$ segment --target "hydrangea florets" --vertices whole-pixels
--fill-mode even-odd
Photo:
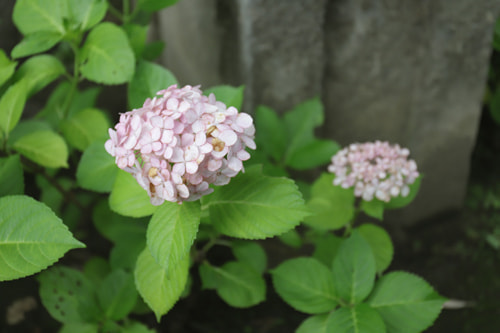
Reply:
[[[416,179],[419,175],[415,161],[408,159],[409,154],[409,150],[398,145],[391,146],[388,142],[383,142],[377,141],[373,143],[352,144],[341,150],[332,157],[332,163],[327,169],[336,175],[332,184],[341,186],[344,188],[354,187],[354,194],[366,201],[371,201],[374,197],[385,202],[389,202],[391,198],[400,195],[406,197],[409,193],[409,187]]]
[[[216,100],[214,95],[204,96],[198,87],[186,86],[182,88],[173,85],[159,92],[155,98],[146,100],[143,107],[121,114],[119,123],[115,126],[115,130],[109,129],[110,138],[105,144],[106,151],[116,158],[116,164],[122,169],[131,173],[148,193],[153,205],[161,205],[165,200],[173,202],[193,201],[213,191],[208,184],[225,185],[244,168],[242,162],[251,157],[245,148],[255,149],[254,135],[255,129],[251,116],[236,109]]]

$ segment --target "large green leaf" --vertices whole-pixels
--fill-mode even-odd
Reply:
[[[325,140],[313,139],[308,143],[294,151],[289,156],[287,160],[287,165],[298,170],[305,170],[317,167],[329,163],[332,157],[341,147],[335,142],[331,140]]]
[[[302,322],[295,332],[296,333],[329,333],[327,324],[329,318],[329,314],[321,314],[319,315],[311,316]]]
[[[69,322],[71,323],[64,324],[58,332],[59,333],[99,333],[99,325],[96,323],[73,322]]]
[[[323,173],[314,183],[311,189],[311,199],[306,203],[312,214],[305,219],[305,223],[315,228],[325,230],[334,230],[342,227],[351,221],[354,216],[354,207],[355,197],[352,189],[345,189],[339,186],[334,186],[333,181],[334,175]]]
[[[151,204],[150,199],[146,191],[142,188],[131,174],[119,169],[109,199],[109,204],[112,210],[124,216],[137,217],[142,217],[152,215],[158,207]]]
[[[13,129],[19,121],[26,102],[27,96],[27,90],[28,84],[26,80],[21,80],[8,88],[8,90],[1,96],[0,101],[0,137],[8,137],[8,135]]]
[[[235,87],[226,85],[218,85],[220,86],[215,86],[205,90],[203,95],[209,96],[212,92],[215,96],[217,101],[223,102],[228,107],[232,106],[239,110],[241,109],[243,103],[244,91],[244,86]]]
[[[284,262],[271,272],[274,287],[278,294],[291,306],[297,310],[311,314],[320,314],[333,310],[337,304],[337,297],[331,271],[324,265],[315,259],[306,257],[302,258],[291,259]]]
[[[74,23],[76,23],[81,31],[84,31],[92,27],[101,21],[104,17],[106,13],[108,3],[104,0],[70,0],[68,2],[69,12]]]
[[[98,296],[99,303],[106,317],[113,320],[120,320],[126,317],[133,309],[136,303],[138,294],[135,288],[133,275],[122,270],[116,270],[106,277],[99,287],[97,296]]]
[[[0,197],[7,195],[24,194],[24,181],[23,168],[20,159],[19,155],[14,155],[4,158],[0,158]]]
[[[62,63],[55,57],[51,55],[39,55],[30,58],[22,64],[14,76],[14,79],[19,80],[24,79],[27,83],[27,88],[28,96],[31,96],[65,73],[66,71]]]
[[[145,26],[137,24],[130,23],[123,25],[123,28],[127,34],[131,48],[132,48],[137,59],[141,59],[145,48],[147,37],[149,26]],[[136,74],[138,70],[136,67]]]
[[[216,189],[214,193],[202,198],[203,208],[209,210],[212,222],[216,229],[228,236],[249,239],[261,239],[278,235],[292,229],[301,222],[308,213],[306,209],[300,192],[294,182],[290,179],[264,176],[259,166],[252,166],[243,173],[233,178],[229,184]]]
[[[55,319],[63,323],[86,322],[97,322],[101,314],[95,295],[94,287],[82,272],[66,267],[55,267],[43,272],[39,275],[40,287],[40,295],[43,306],[51,315]]]
[[[437,294],[429,284],[421,278],[412,274],[405,272],[391,272],[381,278],[377,283],[367,302],[371,307],[377,310],[383,319],[389,333],[397,333],[399,332],[412,333],[422,332],[433,323],[438,316],[442,308],[445,299]]]
[[[232,251],[237,260],[241,262],[245,263],[253,268],[262,275],[265,271],[267,266],[267,257],[266,253],[262,247],[257,242],[253,241],[235,241],[232,245]]]
[[[170,202],[164,202],[154,213],[149,224],[146,236],[148,249],[159,265],[168,271],[175,268],[179,262],[188,256],[190,249],[194,241],[199,227],[201,211],[199,201],[193,202],[185,202],[181,204]]]
[[[344,307],[337,310],[329,316],[327,324],[327,332],[344,333],[385,333],[386,329],[383,320],[376,310],[365,304],[358,304],[352,307]],[[400,332],[408,332],[404,330]]]
[[[54,46],[60,41],[62,40],[63,36],[60,32],[48,31],[36,31],[38,32],[31,33],[25,36],[21,42],[14,47],[11,54],[13,58],[19,58],[43,52],[48,50]]]
[[[349,238],[342,243],[333,262],[333,277],[338,296],[342,298],[345,302],[352,304],[357,304],[366,298],[373,288],[376,272],[376,266],[374,257],[370,247],[363,237],[359,234],[357,230],[354,230]]]
[[[65,29],[63,20],[65,15],[67,12],[67,5],[66,0],[18,0],[15,4],[13,12],[13,20],[18,29],[25,35],[41,31],[46,31],[57,32],[61,34],[65,34]]]
[[[243,308],[255,305],[265,300],[266,292],[266,285],[264,280],[261,275],[250,266],[244,263],[236,261],[225,263],[222,267],[212,267],[216,275],[216,285],[215,287],[218,295],[227,303],[232,307]]]
[[[68,143],[79,150],[83,151],[91,144],[97,141],[105,139],[109,136],[107,131],[110,125],[105,113],[100,110],[93,108],[86,108],[76,113],[61,123],[61,130]]]
[[[343,239],[330,233],[328,233],[321,236],[314,237],[315,250],[312,256],[330,268],[337,253],[339,248],[342,243]]]
[[[139,293],[146,303],[155,313],[157,321],[172,308],[180,297],[183,291],[187,281],[189,270],[189,258],[187,255],[183,260],[179,262],[176,268],[167,274],[167,271],[157,263],[146,247],[138,257],[135,269],[135,283]]]
[[[364,224],[357,228],[357,229],[361,235],[368,243],[371,248],[374,255],[376,266],[377,272],[381,273],[388,268],[392,260],[394,252],[393,244],[389,235],[384,229],[376,225],[372,224]]]
[[[111,192],[118,170],[119,170],[115,163],[115,158],[107,153],[104,147],[104,143],[97,141],[88,146],[81,158],[77,168],[76,177],[78,184],[83,188],[94,191],[106,193]]]
[[[152,12],[157,11],[166,7],[173,5],[179,1],[180,0],[138,0],[138,2],[137,6],[141,9],[143,10]]]
[[[158,91],[165,89],[172,85],[177,83],[175,76],[167,69],[159,65],[145,61],[140,61],[136,69],[134,76],[128,86],[128,97],[129,107],[134,108],[138,108],[142,106],[147,98],[153,98]]]
[[[83,247],[85,245],[73,238],[67,228],[57,216],[45,205],[27,196],[15,195],[0,198],[0,281],[10,280],[31,275],[44,269],[55,262],[71,249]]]
[[[1,86],[14,74],[16,66],[17,66],[17,62],[13,61],[10,60],[2,49],[0,49],[0,86]]]
[[[14,142],[13,147],[15,150],[29,159],[45,167],[53,168],[64,167],[68,167],[67,161],[68,157],[68,149],[63,138],[54,132],[52,131],[36,131],[20,138]]]
[[[255,118],[256,136],[257,149],[262,149],[266,154],[270,156],[276,161],[281,161],[281,160],[286,149],[288,139],[286,129],[283,122],[275,111],[265,106],[259,106],[256,110]]]
[[[371,199],[373,200],[368,201],[362,200],[360,206],[361,210],[366,214],[377,219],[382,221],[383,219],[383,215],[385,206],[385,202],[381,201],[376,198]]]
[[[117,26],[109,22],[105,22],[98,25],[91,30],[81,51],[82,55],[81,66],[82,75],[89,80],[99,83],[108,84],[120,84],[128,82],[134,74],[135,60],[134,54],[128,42],[128,38],[123,30]]]

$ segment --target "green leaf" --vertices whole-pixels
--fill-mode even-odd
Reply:
[[[143,10],[151,12],[157,11],[166,7],[171,6],[178,2],[180,0],[139,0],[137,4],[138,7]]]
[[[120,333],[156,333],[156,331],[152,329],[150,329],[145,325],[139,322],[133,322],[122,328]]]
[[[62,329],[57,333],[99,333],[99,328],[98,324],[91,323],[71,322],[63,325]]]
[[[228,108],[232,106],[239,110],[241,109],[243,101],[244,93],[244,86],[235,87],[226,85],[218,85],[220,86],[215,86],[205,90],[203,95],[209,96],[212,92],[215,96],[217,101],[223,102]]]
[[[289,246],[295,248],[300,248],[302,245],[302,240],[300,234],[294,229],[293,229],[283,234],[278,236],[280,240],[280,241]]]
[[[148,28],[150,27],[130,23],[123,26],[123,28],[127,34],[129,41],[131,47],[135,55],[136,59],[140,59],[142,57],[145,47],[147,38]]]
[[[62,40],[63,36],[60,32],[48,31],[36,31],[25,36],[21,42],[14,47],[11,53],[12,58],[19,58],[28,56],[39,53],[44,52],[50,49]]]
[[[108,129],[110,125],[106,115],[101,110],[90,108],[79,111],[67,119],[62,121],[61,126],[61,130],[68,143],[77,149],[83,151],[89,147],[94,142],[108,138]]]
[[[357,228],[358,231],[361,235],[368,243],[374,255],[376,266],[376,271],[380,273],[388,268],[392,260],[394,252],[393,244],[389,235],[384,229],[376,225],[372,224],[364,224]]]
[[[62,63],[56,58],[50,55],[39,55],[30,58],[22,64],[14,76],[14,80],[23,80],[27,82],[28,97],[31,96],[65,73],[66,71]]]
[[[66,0],[18,0],[15,4],[12,19],[17,28],[25,35],[41,31],[48,31],[57,32],[63,35],[65,32],[63,18],[67,12]]]
[[[0,198],[7,195],[24,194],[24,179],[23,168],[20,159],[19,155],[14,155],[4,158],[0,158]]]
[[[109,204],[112,210],[121,215],[133,217],[142,217],[152,215],[158,207],[151,204],[148,194],[138,183],[132,175],[122,170],[118,170],[114,185],[109,198]]]
[[[67,161],[68,157],[68,150],[63,138],[54,132],[52,131],[37,131],[19,138],[13,145],[14,149],[29,159],[45,167],[51,168],[68,167]]]
[[[74,22],[78,25],[80,30],[83,31],[89,29],[101,21],[104,17],[106,13],[107,9],[107,1],[103,0],[70,0],[68,2],[69,12]]]
[[[203,262],[199,267],[199,273],[202,285],[202,289],[215,289],[217,286],[218,280],[218,276],[217,272],[214,267],[206,262]]]
[[[158,323],[162,315],[166,314],[174,305],[177,301],[182,293],[186,284],[189,270],[189,258],[187,255],[184,260],[180,261],[175,269],[171,270],[168,275],[166,270],[159,265],[157,263],[147,248],[145,248],[138,258],[135,269],[135,281],[137,289],[139,293],[146,303],[154,312]]]
[[[354,216],[354,207],[355,197],[352,189],[343,189],[342,187],[333,185],[333,181],[334,175],[323,173],[314,183],[311,189],[311,198],[307,203],[307,207],[313,213],[304,220],[306,224],[312,227],[323,230],[335,230],[342,227],[351,221]]]
[[[86,322],[96,322],[100,316],[100,310],[98,307],[93,286],[89,280],[79,271],[65,267],[55,267],[43,272],[39,276],[40,288],[39,290],[42,303],[53,318],[63,323]]]
[[[81,68],[82,75],[89,80],[99,83],[106,84],[120,84],[128,82],[132,77],[134,73],[135,59],[133,52],[129,45],[127,36],[123,30],[117,26],[109,22],[105,22],[98,25],[91,30],[81,51],[82,55]]]
[[[267,265],[267,257],[266,253],[262,247],[258,243],[254,241],[234,241],[232,247],[232,251],[234,255],[238,261],[242,262],[255,269],[258,273],[262,274],[265,272]]]
[[[128,241],[122,241],[117,243],[111,250],[109,258],[110,265],[113,270],[119,269],[123,269],[129,271],[133,271],[138,257],[146,245],[146,240],[144,235],[142,238],[136,237],[132,237],[131,238],[129,234]]]
[[[129,107],[134,108],[138,108],[142,106],[147,98],[153,98],[158,91],[165,89],[174,84],[177,84],[177,80],[170,71],[159,65],[145,61],[140,61],[136,69],[134,76],[128,86],[128,97]]]
[[[132,274],[121,270],[116,270],[106,277],[99,287],[98,292],[98,297],[99,303],[106,317],[113,320],[120,320],[126,317],[133,309],[137,300],[138,295],[136,291]]]
[[[265,106],[259,106],[255,112],[256,141],[258,149],[262,149],[266,154],[270,156],[276,161],[281,161],[286,150],[288,138],[286,129],[283,122],[275,111]]]
[[[145,45],[144,49],[142,53],[142,58],[145,60],[152,61],[158,58],[162,53],[165,47],[165,43],[161,41],[154,41]]]
[[[15,195],[0,198],[0,281],[10,280],[31,275],[44,269],[58,260],[68,251],[72,249],[84,247],[84,244],[73,238],[67,228],[57,216],[45,205],[27,196]]]
[[[19,121],[26,102],[27,96],[27,88],[28,84],[26,80],[21,80],[8,88],[8,89],[3,95],[0,99],[0,137],[8,137],[8,135],[13,129]]]
[[[111,272],[110,265],[107,260],[101,257],[95,256],[86,261],[83,270],[84,274],[91,283],[95,285],[99,285]]]
[[[372,290],[374,283],[376,271],[376,266],[373,254],[369,245],[355,229],[349,238],[343,241],[333,262],[333,277],[335,285],[337,289],[338,296],[350,304],[356,304],[364,300]]]
[[[423,175],[420,175],[415,181],[413,184],[409,185],[410,191],[410,192],[407,197],[400,196],[392,198],[390,202],[386,203],[385,204],[385,209],[394,209],[404,207],[411,203],[414,199],[418,193]]]
[[[329,316],[329,314],[321,314],[319,315],[311,316],[302,322],[295,332],[296,333],[329,333],[327,325]]]
[[[285,302],[297,310],[311,314],[320,314],[333,310],[337,304],[337,298],[333,279],[330,270],[315,258],[301,258],[291,259],[284,262],[275,269],[271,271],[273,284],[276,291],[283,299]]]
[[[315,237],[315,249],[313,255],[314,258],[318,260],[324,264],[328,267],[331,267],[334,259],[337,254],[339,248],[342,243],[343,239],[332,234],[328,233],[320,237]]]
[[[221,267],[212,267],[217,275],[216,291],[219,296],[228,304],[233,307],[242,308],[253,306],[265,300],[266,292],[266,285],[264,280],[261,275],[250,266],[241,262],[234,261],[227,263]]]
[[[104,147],[104,143],[97,141],[88,146],[81,158],[77,168],[76,177],[79,186],[88,190],[104,193],[111,192],[118,170],[119,170],[115,163],[115,158],[107,153]]]
[[[240,174],[231,180],[229,184],[216,189],[212,195],[202,197],[203,210],[208,208],[215,228],[225,235],[247,239],[261,239],[281,234],[295,227],[308,213],[306,209],[300,191],[291,179],[270,177],[263,175],[260,166],[254,166],[247,169],[245,173]]]
[[[323,107],[319,98],[313,98],[298,105],[284,115],[284,120],[288,134],[289,141],[287,144],[287,149],[285,155],[285,162],[288,166],[292,156],[301,148],[305,146],[314,140],[314,128],[322,124],[323,122]]]
[[[358,304],[352,307],[344,307],[335,311],[329,316],[327,324],[327,332],[344,333],[386,333],[386,328],[381,317],[376,311],[365,304]],[[401,332],[407,332],[405,329]]]
[[[14,74],[16,66],[17,66],[17,62],[12,61],[6,56],[5,52],[1,49],[0,50],[0,87]]]
[[[289,156],[287,160],[287,165],[298,170],[305,170],[324,165],[330,162],[332,157],[341,147],[335,142],[331,140],[325,140],[313,139],[313,140],[294,151]]]
[[[11,146],[20,138],[29,134],[33,132],[40,131],[48,131],[52,130],[51,125],[46,122],[39,120],[30,119],[28,120],[21,120],[12,131],[9,135],[8,145]]]
[[[369,216],[373,217],[379,220],[383,220],[383,215],[385,206],[385,202],[379,200],[375,198],[371,199],[373,200],[368,201],[362,200],[361,203],[360,207],[363,212]]]
[[[405,272],[392,272],[380,278],[367,302],[372,308],[376,309],[383,319],[386,325],[388,332],[399,332],[412,333],[422,332],[432,324],[438,316],[446,299],[437,294],[429,284],[421,278],[412,274]]]
[[[185,202],[181,204],[166,201],[154,213],[149,224],[146,236],[148,249],[159,265],[168,271],[175,268],[181,260],[187,257],[194,241],[198,230],[201,214],[200,206],[198,201],[192,202]]]

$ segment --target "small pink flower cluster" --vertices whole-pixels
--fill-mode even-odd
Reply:
[[[225,185],[244,168],[242,162],[251,157],[245,148],[255,149],[254,135],[255,129],[251,116],[245,113],[239,113],[235,107],[227,108],[225,104],[216,100],[214,95],[204,96],[198,87],[185,86],[179,89],[175,84],[165,90],[159,91],[154,99],[147,99],[142,108],[121,114],[119,123],[115,126],[115,130],[109,129],[110,139],[105,144],[106,151],[116,158],[116,164],[122,169],[131,173],[148,193],[153,205],[161,205],[165,200],[173,202],[192,201],[212,192],[208,184]]]
[[[389,202],[391,198],[400,195],[404,197],[409,194],[409,187],[416,179],[419,175],[415,161],[408,160],[409,150],[398,145],[391,146],[388,142],[383,142],[377,141],[373,143],[352,144],[340,151],[332,157],[332,163],[328,168],[329,171],[335,174],[334,185],[339,185],[346,189],[354,186],[354,194],[366,201],[371,201],[374,197],[385,202]]]

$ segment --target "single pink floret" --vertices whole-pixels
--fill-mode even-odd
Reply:
[[[410,193],[409,185],[413,184],[419,174],[415,160],[408,160],[409,150],[398,145],[391,146],[388,142],[375,141],[374,143],[352,144],[341,150],[332,157],[332,163],[328,168],[329,171],[335,174],[334,185],[338,185],[344,188],[354,187],[354,194],[366,201],[370,201],[375,198],[388,203],[392,197],[396,197],[400,195],[404,197]]]
[[[105,144],[106,151],[115,157],[116,164],[122,169],[132,174],[148,193],[153,205],[159,205],[166,201],[177,202],[192,201],[212,192],[209,184],[220,185],[226,184],[243,169],[243,162],[251,157],[246,148],[255,149],[254,135],[255,131],[252,117],[245,113],[239,113],[235,107],[227,108],[224,103],[216,101],[214,94],[205,97],[199,87],[186,86],[179,89],[175,84],[159,92],[155,98],[146,100],[142,108],[132,110],[121,115],[119,122],[114,129],[109,129],[110,138]]]

